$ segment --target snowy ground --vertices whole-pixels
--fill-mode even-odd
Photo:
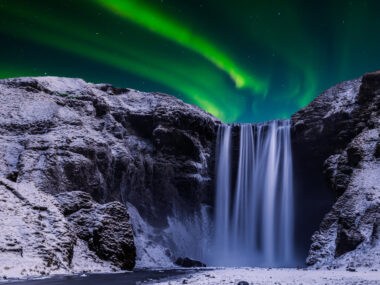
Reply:
[[[232,284],[239,284],[240,281],[245,281],[249,283],[241,283],[241,285],[252,284],[274,284],[278,285],[291,284],[361,284],[380,284],[380,271],[364,271],[352,272],[344,270],[320,270],[274,269],[252,268],[229,268],[227,269],[218,269],[207,271],[202,271],[177,278],[159,282],[154,282],[154,284],[169,284],[173,285],[178,284],[205,284],[209,285]]]

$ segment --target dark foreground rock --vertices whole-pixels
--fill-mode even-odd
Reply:
[[[199,261],[195,260],[186,257],[184,258],[177,258],[177,260],[175,262],[176,265],[183,267],[205,267],[207,266],[203,263]]]
[[[60,193],[56,197],[66,218],[72,225],[77,236],[81,239],[87,242],[89,249],[95,252],[100,259],[111,261],[115,266],[124,270],[131,270],[135,267],[136,249],[134,243],[132,227],[129,222],[129,218],[125,206],[118,202],[111,202],[103,205],[94,202],[89,194],[81,191]]]
[[[333,193],[336,201],[332,208],[324,217],[318,231],[314,233],[307,263],[316,267],[325,267],[334,268],[344,266],[350,268],[361,267],[380,268],[380,162],[377,152],[380,137],[380,72],[373,72],[365,75],[359,79],[341,83],[329,89],[316,98],[312,103],[292,116],[294,149],[300,153],[314,165],[314,170],[324,172],[327,184]]]

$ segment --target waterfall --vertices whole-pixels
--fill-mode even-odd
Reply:
[[[216,186],[218,193],[216,196],[216,201],[215,206],[216,216],[218,221],[215,226],[217,239],[216,240],[216,248],[228,248],[229,244],[229,237],[230,228],[229,230],[230,222],[229,224],[230,214],[230,180],[231,146],[230,148],[231,140],[231,126],[225,125],[218,129],[218,137],[217,135],[218,143],[217,141],[218,150],[217,150],[219,159],[217,163],[217,175]],[[228,254],[228,252],[220,252],[220,255],[224,253]],[[229,256],[225,256],[225,258]]]
[[[227,266],[288,266],[292,264],[293,257],[293,194],[292,161],[290,138],[290,120],[276,120],[268,122],[255,124],[242,124],[237,126],[221,125],[218,130],[216,168],[215,228],[215,235],[210,263],[214,265]],[[232,143],[238,139],[239,142],[237,162],[234,163],[234,151],[236,147]],[[233,134],[234,129],[239,129],[240,135],[234,139]]]

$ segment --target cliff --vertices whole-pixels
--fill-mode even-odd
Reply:
[[[40,258],[41,270],[30,269],[25,265],[24,275],[81,270],[73,265],[73,259],[77,252],[78,245],[93,253],[96,263],[106,262],[109,269],[132,269],[135,263],[135,242],[138,257],[137,266],[167,265],[188,251],[195,250],[186,243],[186,237],[189,243],[199,239],[199,232],[186,232],[186,224],[200,218],[204,206],[212,202],[213,148],[218,120],[197,107],[165,94],[139,92],[134,90],[117,88],[106,84],[91,84],[79,79],[49,77],[0,79],[0,177],[21,193],[33,190],[35,194],[52,201],[41,211],[33,206],[24,207],[24,201],[3,185],[0,198],[9,206],[18,205],[17,216],[25,223],[41,212],[52,211],[55,215],[41,219],[48,222],[44,230],[46,234],[54,238],[54,244],[49,238],[40,238],[38,227],[21,225],[25,231],[20,237],[12,233],[0,235],[0,258],[7,258],[13,255],[22,261],[31,258]],[[11,238],[15,248],[27,246],[22,239],[24,235],[28,236],[28,244],[36,244],[21,254],[8,246],[7,235]],[[53,265],[40,248],[49,247],[49,255],[60,256],[60,262]],[[136,238],[130,234],[130,221],[125,206],[129,208]],[[50,225],[53,218],[65,229],[56,232],[56,227]],[[0,275],[13,271],[0,265]],[[13,219],[2,219],[11,229]],[[120,220],[120,232],[113,224]],[[179,226],[183,224],[181,232],[176,232]],[[54,245],[64,243],[64,248]],[[120,241],[126,238],[125,245]],[[1,210],[7,216],[11,214]],[[75,207],[71,203],[79,203]]]
[[[0,276],[21,276],[88,271],[109,271],[149,266],[171,266],[178,257],[201,258],[209,235],[214,193],[214,154],[217,127],[221,122],[206,112],[171,96],[159,93],[146,93],[104,84],[87,83],[80,79],[48,77],[0,79],[0,225],[4,229],[0,234]],[[292,140],[297,206],[296,238],[301,250],[309,249],[307,264],[315,268],[360,267],[379,268],[380,252],[380,194],[380,72],[366,74],[361,78],[341,83],[325,91],[306,107],[292,115]]]
[[[312,242],[306,264],[317,268],[324,267],[330,268],[345,267],[352,268],[359,267],[380,268],[380,262],[380,161],[379,157],[380,141],[380,72],[366,73],[362,78],[341,83],[329,89],[320,95],[306,107],[292,116],[293,130],[293,147],[295,154],[312,164],[313,171],[323,173],[330,191],[333,193],[335,202],[332,207],[324,217],[318,229],[312,236]],[[307,192],[311,189],[302,189]]]

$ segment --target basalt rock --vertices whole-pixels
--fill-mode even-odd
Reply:
[[[329,89],[316,98],[312,103],[292,116],[293,128],[293,148],[298,159],[302,157],[311,164],[314,172],[323,172],[329,189],[334,194],[335,203],[324,217],[317,231],[313,234],[307,264],[317,268],[324,267],[332,268],[341,267],[347,267],[351,268],[360,267],[380,268],[380,236],[379,232],[380,212],[380,162],[378,152],[380,128],[380,72],[367,73],[361,78],[339,84]],[[319,193],[323,193],[322,187]]]
[[[207,266],[203,263],[197,260],[194,260],[186,257],[184,258],[177,258],[177,260],[175,262],[176,265],[183,267],[205,267]]]

